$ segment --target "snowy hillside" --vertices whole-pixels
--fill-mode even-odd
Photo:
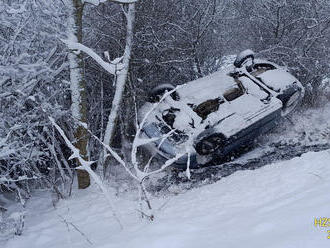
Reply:
[[[157,248],[166,247],[251,247],[255,248],[262,247],[294,248],[299,247],[326,247],[329,243],[327,232],[330,228],[314,227],[314,218],[325,217],[330,217],[329,201],[330,173],[330,150],[315,153],[311,152],[290,160],[268,165],[257,170],[249,171],[240,171],[214,184],[205,186],[174,196],[166,196],[152,200],[156,213],[155,221],[151,223],[140,219],[136,210],[137,206],[134,195],[122,195],[114,202],[120,214],[125,229],[121,230],[115,221],[102,195],[93,186],[87,194],[76,191],[72,199],[62,201],[54,208],[45,194],[40,194],[28,205],[29,213],[26,219],[26,229],[22,236],[18,236],[4,244],[3,248],[19,248],[32,247],[36,248],[97,247],[113,247],[128,248],[151,247]]]

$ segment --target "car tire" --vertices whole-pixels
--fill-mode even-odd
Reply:
[[[242,66],[246,61],[246,60],[250,59],[252,60],[252,64],[253,64],[254,58],[254,52],[252,50],[248,49],[243,51],[239,54],[238,54],[234,62],[234,66],[237,68],[241,68]]]
[[[154,88],[149,92],[148,97],[148,101],[154,103],[159,101],[164,94],[164,93],[172,90],[176,87],[171,84],[162,84]],[[175,94],[171,93],[172,97],[174,100],[177,94]]]
[[[196,141],[195,149],[199,155],[208,155],[213,153],[220,148],[221,148],[226,144],[227,140],[225,136],[221,133],[215,133],[200,139],[197,143]]]

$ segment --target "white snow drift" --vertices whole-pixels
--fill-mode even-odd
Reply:
[[[310,152],[289,161],[278,162],[253,171],[240,171],[213,184],[198,188],[175,196],[153,199],[153,205],[156,210],[156,217],[154,222],[149,222],[139,219],[136,203],[133,195],[121,195],[115,202],[125,228],[120,230],[103,196],[92,187],[89,191],[75,192],[72,199],[60,202],[54,210],[50,201],[41,194],[38,200],[31,201],[29,215],[26,219],[26,227],[22,236],[18,236],[4,244],[4,248],[38,247],[57,248],[74,247],[131,248],[148,247],[159,248],[164,247],[168,248],[187,247],[191,248],[210,247],[249,247],[253,248],[264,247],[292,248],[313,247],[325,247],[330,244],[327,232],[330,228],[314,227],[314,218],[325,217],[330,217],[329,201],[330,173],[329,167],[330,155],[330,150],[319,152]],[[172,192],[180,189],[173,187]]]

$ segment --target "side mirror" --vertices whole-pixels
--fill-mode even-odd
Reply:
[[[252,66],[254,63],[254,54],[255,54],[252,50],[248,49],[247,49],[238,54],[234,62],[234,66],[237,68],[241,68],[243,64],[245,64],[250,58],[252,62]]]

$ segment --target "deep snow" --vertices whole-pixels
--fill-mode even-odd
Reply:
[[[72,199],[60,201],[54,208],[47,194],[41,193],[28,203],[26,226],[22,236],[16,236],[3,245],[4,248],[24,248],[28,247],[41,248],[89,247],[120,248],[130,247],[134,248],[145,247],[162,248],[187,247],[191,248],[198,247],[249,247],[253,248],[264,247],[292,248],[329,246],[330,241],[327,237],[327,232],[330,228],[314,228],[314,217],[330,217],[330,196],[329,192],[330,184],[330,150],[319,152],[310,152],[291,160],[271,164],[257,170],[249,171],[240,171],[213,184],[194,189],[177,195],[169,195],[152,199],[156,216],[155,220],[151,223],[138,217],[136,197],[130,193],[122,194],[114,200],[125,230],[120,230],[104,198],[94,186],[86,191],[75,191]]]

